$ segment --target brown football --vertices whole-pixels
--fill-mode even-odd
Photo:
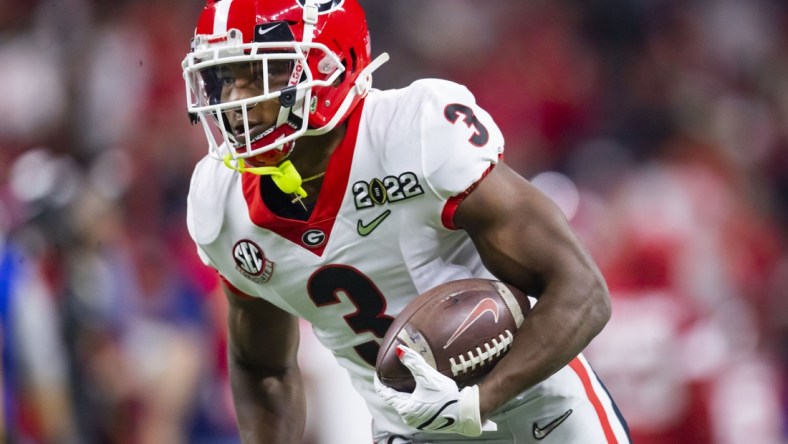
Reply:
[[[456,381],[460,388],[476,383],[491,370],[510,348],[517,331],[531,307],[528,297],[514,286],[499,281],[477,278],[472,278],[447,282],[424,292],[408,304],[396,318],[384,337],[376,362],[377,375],[382,383],[399,391],[412,392],[415,388],[415,382],[410,372],[397,358],[396,345],[402,344],[418,352],[433,368]]]

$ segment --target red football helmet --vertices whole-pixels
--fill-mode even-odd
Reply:
[[[209,151],[216,157],[253,158],[257,165],[276,165],[291,152],[295,139],[303,135],[317,135],[329,131],[342,122],[371,88],[371,72],[389,58],[385,53],[372,63],[370,41],[364,12],[356,0],[209,0],[198,21],[190,52],[182,63],[187,92],[188,110],[193,120],[202,122],[209,142]],[[259,87],[259,95],[235,100],[222,92],[228,81],[223,71],[245,64]],[[276,98],[280,105],[277,121],[271,126],[249,125],[248,112],[258,104]],[[241,113],[243,128],[237,123],[233,129],[227,117],[228,112]]]

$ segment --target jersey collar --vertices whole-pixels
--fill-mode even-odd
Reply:
[[[362,100],[348,117],[348,126],[345,136],[330,158],[319,196],[310,217],[305,221],[281,217],[272,212],[264,203],[261,193],[261,176],[250,173],[243,173],[241,178],[243,193],[247,204],[249,216],[252,222],[259,227],[271,231],[308,250],[321,257],[327,244],[348,185],[352,159],[355,150],[360,120],[365,100]]]

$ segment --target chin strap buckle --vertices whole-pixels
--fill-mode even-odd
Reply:
[[[318,8],[314,0],[305,0],[303,19],[306,24],[314,26],[317,22],[318,18]]]
[[[311,43],[314,36],[314,28],[318,21],[318,7],[314,0],[305,0],[305,3],[303,7],[303,20],[305,24],[303,35],[303,41],[306,43]]]

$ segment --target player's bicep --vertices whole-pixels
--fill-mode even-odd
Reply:
[[[478,249],[487,268],[499,278],[516,285],[534,296],[541,294],[547,284],[564,279],[584,279],[595,280],[599,278],[595,266],[579,242],[562,212],[549,198],[503,163],[499,163],[477,186],[458,207],[454,218],[455,224],[469,233]]]
[[[284,372],[289,368],[297,365],[297,355],[299,339],[299,326],[297,318],[264,300],[239,294],[225,284],[223,287],[229,303],[228,312],[228,335],[229,357],[238,364],[257,371],[272,374]]]

